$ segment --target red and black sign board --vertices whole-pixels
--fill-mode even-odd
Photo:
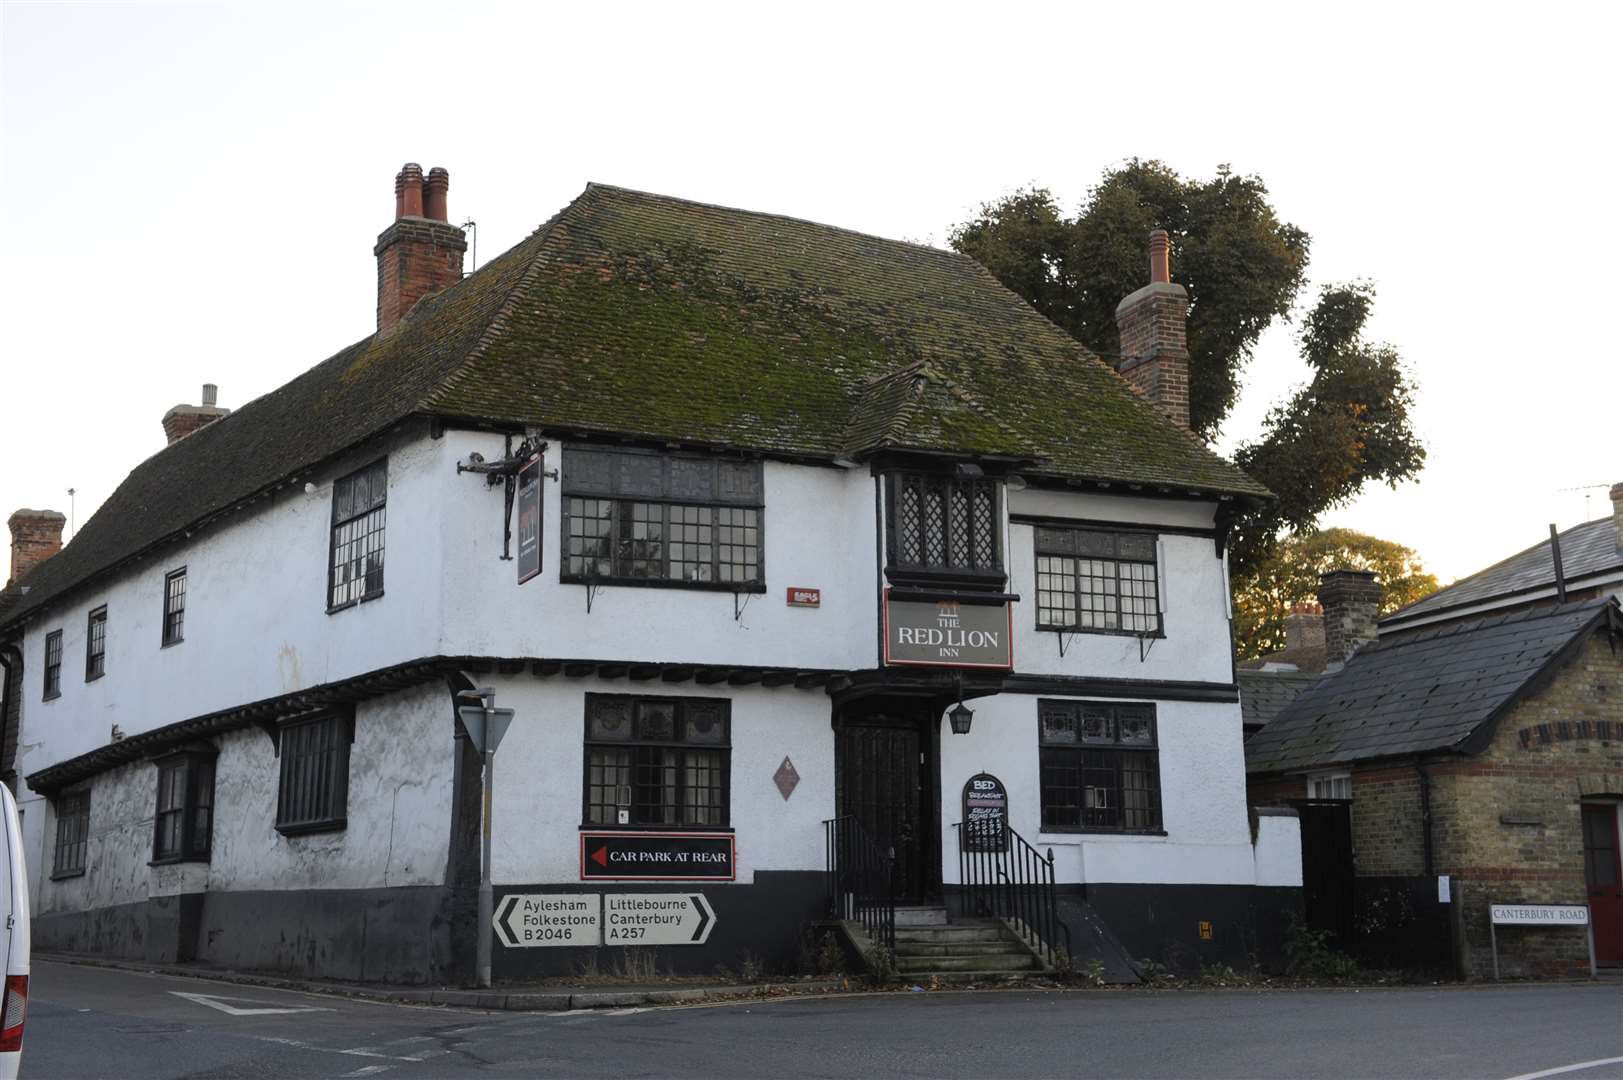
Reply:
[[[736,876],[735,837],[729,833],[650,832],[582,832],[580,836],[581,880],[660,881],[734,881]]]
[[[1007,848],[1008,798],[1005,786],[993,775],[982,773],[973,777],[965,784],[963,795],[964,844],[967,851],[1002,851]]]
[[[955,599],[926,600],[894,599],[888,589],[885,594],[885,664],[898,665],[1012,669],[1012,606],[1006,601],[984,604]]]
[[[518,472],[516,497],[518,526],[517,562],[517,580],[520,585],[539,575],[541,570],[542,490],[542,456],[537,454],[524,464]]]
[[[821,594],[819,588],[787,587],[787,601],[788,606],[811,607],[819,607]]]

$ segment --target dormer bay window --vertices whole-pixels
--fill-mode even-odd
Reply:
[[[761,463],[634,450],[564,447],[562,468],[563,536],[562,581],[575,583],[659,586],[764,592],[764,501]]]
[[[888,576],[893,580],[1001,588],[1005,580],[1000,539],[1000,481],[979,475],[977,469],[961,468],[953,473],[899,472],[889,473],[887,485]]]

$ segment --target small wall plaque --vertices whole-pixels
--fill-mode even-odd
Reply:
[[[800,587],[787,587],[787,606],[813,607],[820,607],[820,589]]]
[[[787,801],[798,784],[800,779],[797,772],[790,759],[786,756],[774,774],[773,780],[784,800]]]

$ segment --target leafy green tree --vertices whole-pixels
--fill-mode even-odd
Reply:
[[[1030,188],[985,205],[977,216],[952,230],[951,242],[1093,351],[1109,359],[1120,354],[1114,314],[1119,301],[1146,282],[1146,235],[1157,226],[1170,232],[1175,278],[1190,295],[1191,427],[1204,438],[1215,435],[1237,401],[1244,369],[1262,332],[1276,318],[1288,318],[1306,277],[1310,239],[1305,231],[1277,218],[1262,180],[1221,167],[1212,180],[1187,180],[1160,162],[1135,160],[1105,174],[1073,217],[1067,217],[1046,188]],[[1414,392],[1392,348],[1363,340],[1374,291],[1365,283],[1326,288],[1304,322],[1301,347],[1314,372],[1311,382],[1271,411],[1260,438],[1242,446],[1236,460],[1280,496],[1276,504],[1246,513],[1237,521],[1231,560],[1242,571],[1264,558],[1284,530],[1309,528],[1323,511],[1352,499],[1369,480],[1394,483],[1418,474],[1425,454],[1407,419]]]
[[[1240,659],[1249,659],[1279,650],[1285,646],[1284,620],[1295,604],[1315,600],[1321,574],[1336,569],[1373,570],[1383,589],[1381,614],[1388,614],[1439,589],[1437,577],[1426,571],[1418,554],[1404,545],[1345,528],[1333,528],[1290,535],[1279,542],[1270,556],[1248,571],[1233,576],[1236,646]]]

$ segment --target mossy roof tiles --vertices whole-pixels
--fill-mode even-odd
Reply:
[[[889,447],[1031,459],[1029,474],[1231,496],[1267,496],[1266,489],[1166,420],[1110,369],[966,256],[779,216],[741,211],[594,184],[537,232],[463,281],[421,302],[391,334],[371,336],[139,464],[60,554],[37,567],[4,617],[11,623],[69,588],[417,414],[522,424],[566,432],[596,432],[828,459]]]

